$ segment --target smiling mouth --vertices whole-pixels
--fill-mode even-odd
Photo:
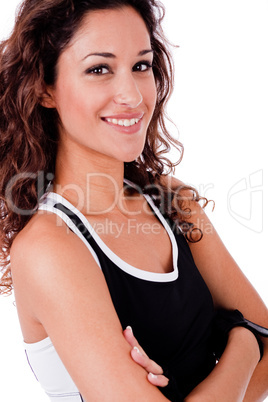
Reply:
[[[107,118],[103,118],[103,120],[108,122],[109,123],[123,127],[130,127],[135,125],[139,123],[143,116],[139,117],[141,118],[123,119]]]

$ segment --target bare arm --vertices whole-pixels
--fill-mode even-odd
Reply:
[[[239,268],[224,246],[213,226],[202,209],[198,204],[191,202],[192,215],[191,220],[196,226],[201,228],[203,232],[203,237],[200,242],[189,244],[196,264],[211,292],[216,307],[228,309],[239,309],[246,318],[264,327],[268,327],[268,310],[260,297]],[[263,359],[257,366],[248,385],[245,397],[245,401],[252,402],[263,401],[268,394],[268,360],[267,339],[263,339],[265,347]],[[245,359],[248,352],[246,347],[243,359]],[[228,389],[232,388],[231,382],[228,387]],[[241,370],[237,366],[237,373]]]
[[[189,243],[190,248],[196,264],[202,276],[206,282],[212,295],[214,302],[216,308],[232,309],[237,309],[241,311],[244,317],[264,327],[268,327],[268,311],[265,305],[256,291],[239,268],[223,244],[216,231],[203,210],[198,203],[191,201],[192,195],[188,190],[182,195],[189,199],[185,203],[185,208],[189,207],[192,212],[189,221],[202,230],[203,234],[202,241],[195,243]],[[213,383],[217,386],[223,382],[228,390],[236,395],[236,387],[234,379],[242,372],[239,366],[240,360],[236,346],[229,345],[220,366],[216,367],[214,374],[203,384],[209,393]],[[262,402],[268,395],[268,340],[263,338],[264,348],[264,356],[252,374],[250,366],[248,368],[251,377],[246,392],[244,402]],[[233,377],[233,381],[228,382],[226,374],[230,368],[229,359],[237,357],[237,363],[235,371],[236,377]],[[165,177],[163,182],[174,189],[185,185],[175,178]],[[244,352],[242,355],[242,363],[246,359],[248,352],[248,346],[241,343]],[[234,398],[228,400],[237,400]]]
[[[230,332],[228,343],[224,352],[219,362],[213,370],[211,374],[192,391],[185,400],[187,402],[214,402],[212,401],[222,402],[229,401],[242,402],[244,398],[249,383],[254,370],[259,360],[259,347],[253,334],[245,328],[237,327]]]
[[[267,382],[267,372],[268,362],[267,339],[263,341],[266,342],[265,349],[266,349],[265,354],[263,358],[256,368],[250,381],[244,400],[244,402],[259,402],[264,401],[268,397]]]
[[[98,401],[102,402],[114,400],[119,401],[167,401],[160,391],[147,381],[147,372],[133,361],[130,354],[131,347],[124,338],[119,320],[113,306],[105,280],[101,271],[85,246],[75,234],[66,232],[65,226],[55,227],[56,219],[53,215],[48,218],[39,217],[39,222],[20,235],[15,242],[12,250],[11,259],[16,298],[18,307],[22,305],[30,307],[35,320],[42,324],[71,376],[86,401]]]
[[[199,243],[189,244],[197,266],[206,282],[212,294],[216,307],[228,309],[239,309],[246,318],[264,327],[268,327],[268,310],[255,290],[241,271],[224,246],[215,230],[203,211],[200,207],[196,207],[194,218],[199,225],[201,224],[204,235],[203,239]],[[245,400],[252,401],[263,401],[268,394],[268,378],[267,374],[268,370],[267,339],[263,339],[265,347],[262,361],[257,365],[246,392]],[[246,348],[245,357],[247,352]]]

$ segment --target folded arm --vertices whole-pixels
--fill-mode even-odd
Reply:
[[[86,247],[76,235],[66,230],[65,226],[57,226],[56,217],[51,215],[44,217],[37,217],[38,221],[30,225],[28,229],[18,236],[13,246],[11,258],[16,299],[19,313],[22,317],[26,311],[29,316],[43,327],[50,338],[61,359],[83,397],[85,401],[98,401],[102,402],[114,400],[118,402],[122,401],[167,401],[160,391],[147,380],[147,371],[135,363],[131,357],[131,347],[125,339],[102,272]],[[31,337],[28,330],[26,342],[36,342]]]
[[[215,401],[219,402],[232,401],[238,402],[243,401],[252,375],[256,367],[260,357],[259,347],[255,337],[251,332],[246,329],[241,327],[238,327],[231,330],[226,348],[218,363],[209,376],[194,389],[184,401],[191,402],[211,402]]]
[[[215,307],[230,310],[238,309],[243,314],[245,318],[257,324],[267,328],[268,326],[268,312],[267,308],[256,291],[242,272],[225,247],[212,224],[199,204],[193,201],[189,201],[187,206],[191,209],[192,213],[190,220],[194,225],[202,230],[203,234],[202,240],[196,243],[189,243],[190,248],[196,264],[202,276],[208,285],[214,301]],[[264,354],[262,359],[257,365],[254,371],[249,368],[250,380],[246,390],[244,400],[248,402],[262,402],[268,395],[268,348],[267,339],[263,338],[264,348]],[[228,364],[224,365],[221,358],[221,365],[214,371],[218,374],[220,372],[225,376],[224,369],[220,371],[220,366],[226,366],[226,371],[231,370]],[[239,365],[240,360],[238,359],[237,367],[232,369],[238,379],[242,369]],[[246,360],[250,350],[244,346],[244,354],[242,351],[241,363]],[[235,356],[239,349],[228,347],[230,354]],[[226,389],[230,390],[230,386],[226,381]],[[223,361],[229,361],[229,358]]]
[[[185,185],[176,178],[164,177],[164,184],[167,185],[184,197],[184,208],[191,211],[189,222],[193,223],[194,227],[202,230],[203,236],[199,242],[189,244],[195,262],[212,295],[214,301],[215,307],[228,310],[233,310],[237,309],[242,312],[245,318],[257,324],[267,328],[268,326],[268,312],[267,308],[256,291],[245,276],[231,256],[225,247],[212,224],[199,204],[193,200],[192,194],[190,190],[182,190],[185,192],[179,192]],[[250,380],[244,398],[244,402],[262,402],[268,395],[268,343],[267,338],[263,338],[264,350],[264,354],[262,359],[257,365],[254,371],[249,367]],[[236,377],[240,375],[241,369],[239,366],[239,362],[247,358],[248,348],[242,344],[241,359],[236,354],[239,350],[228,343],[228,348],[224,354],[224,359],[222,358],[220,364],[213,371],[213,381],[221,381],[221,376],[225,384],[226,390],[232,389],[232,383],[228,382],[227,374],[230,369],[229,359],[238,358],[237,366],[233,370]]]
[[[255,337],[248,329],[241,327],[236,327],[229,332],[227,345],[219,362],[210,375],[191,392],[185,400],[185,402],[208,402],[212,401],[223,402],[227,400],[239,402],[244,400],[253,372],[260,358],[260,350],[259,345]],[[162,387],[167,386],[167,379],[163,376],[163,372],[162,368],[150,359],[138,343],[130,329],[124,330],[124,336],[133,348],[131,354],[134,361],[143,367],[149,372],[156,374],[154,377],[148,376],[149,381],[153,384]],[[257,401],[253,397],[250,401]],[[136,346],[140,352],[137,352]]]

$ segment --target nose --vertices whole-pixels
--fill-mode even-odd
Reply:
[[[121,74],[116,83],[116,92],[115,90],[116,95],[114,97],[114,102],[118,105],[127,106],[131,108],[136,108],[142,103],[143,99],[143,97],[138,87],[137,83],[132,75],[133,74]]]

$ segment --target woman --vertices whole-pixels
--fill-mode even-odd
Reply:
[[[267,310],[224,248],[199,204],[198,193],[166,175],[174,166],[163,157],[171,142],[180,147],[169,135],[164,124],[164,106],[169,95],[172,81],[172,63],[161,32],[157,15],[158,8],[153,1],[27,1],[23,3],[12,37],[1,46],[1,179],[3,270],[2,284],[8,290],[14,285],[17,306],[28,358],[35,374],[53,401],[169,400],[205,401],[210,400],[262,400],[267,392],[267,356],[266,347],[261,363],[258,343],[251,332],[242,327],[230,329],[227,345],[216,367],[214,352],[211,347],[211,333],[214,308],[239,309],[249,319],[267,327]],[[131,325],[137,338],[152,360],[147,357],[128,328],[121,334],[126,325]]]

